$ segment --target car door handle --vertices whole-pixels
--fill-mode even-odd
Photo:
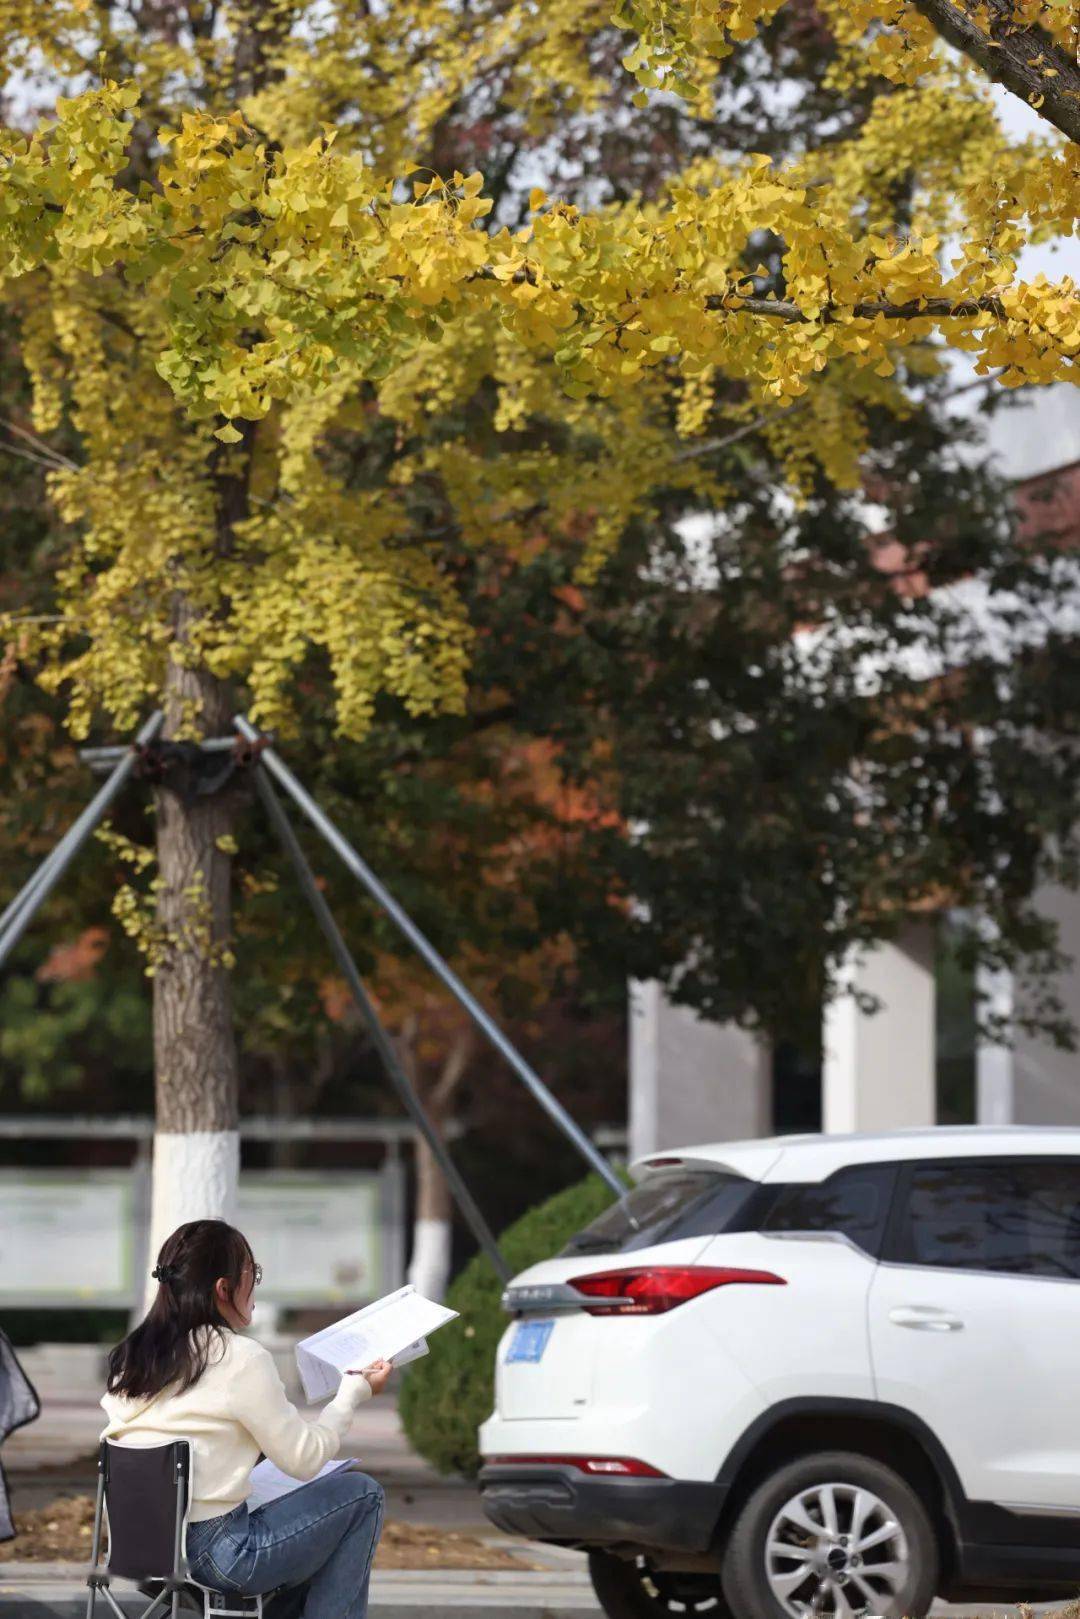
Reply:
[[[937,1332],[954,1332],[962,1329],[964,1324],[961,1318],[942,1310],[931,1307],[903,1306],[892,1309],[889,1313],[889,1320],[896,1325],[922,1331]]]

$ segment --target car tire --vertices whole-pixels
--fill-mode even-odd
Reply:
[[[644,1554],[630,1560],[599,1550],[589,1553],[589,1571],[595,1593],[608,1619],[665,1619],[668,1615],[695,1619],[732,1619],[721,1588],[719,1574],[681,1573],[653,1570]]]
[[[909,1484],[891,1468],[857,1453],[837,1451],[812,1454],[779,1468],[753,1490],[733,1525],[724,1553],[722,1583],[728,1607],[742,1619],[789,1619],[816,1604],[822,1619],[847,1619],[848,1612],[882,1615],[887,1619],[924,1619],[936,1594],[939,1566],[937,1539],[928,1514]]]

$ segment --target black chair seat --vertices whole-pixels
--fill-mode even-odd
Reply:
[[[104,1441],[100,1448],[91,1566],[87,1576],[87,1619],[94,1619],[99,1597],[118,1619],[127,1619],[109,1588],[114,1575],[134,1582],[147,1603],[139,1619],[179,1619],[182,1613],[201,1613],[204,1619],[265,1619],[294,1619],[288,1605],[263,1608],[270,1597],[237,1595],[207,1588],[192,1578],[186,1564],[185,1541],[188,1508],[192,1493],[191,1443],[184,1439],[165,1444],[142,1447]],[[105,1567],[100,1566],[102,1527],[108,1521],[109,1548]]]

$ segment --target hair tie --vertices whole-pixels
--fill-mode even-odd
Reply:
[[[174,1282],[178,1274],[177,1268],[169,1264],[159,1265],[152,1270],[152,1278],[166,1285]]]

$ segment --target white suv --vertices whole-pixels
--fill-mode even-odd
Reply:
[[[733,1613],[740,1619],[850,1618],[854,1613],[923,1616],[936,1594],[956,1600],[1053,1599],[1080,1589],[1080,1130],[946,1128],[875,1136],[793,1137],[671,1150],[634,1165],[635,1189],[551,1258],[516,1277],[503,1301],[514,1319],[499,1345],[495,1412],[481,1429],[483,1503],[491,1521],[512,1533],[588,1550],[595,1589],[610,1619]]]

